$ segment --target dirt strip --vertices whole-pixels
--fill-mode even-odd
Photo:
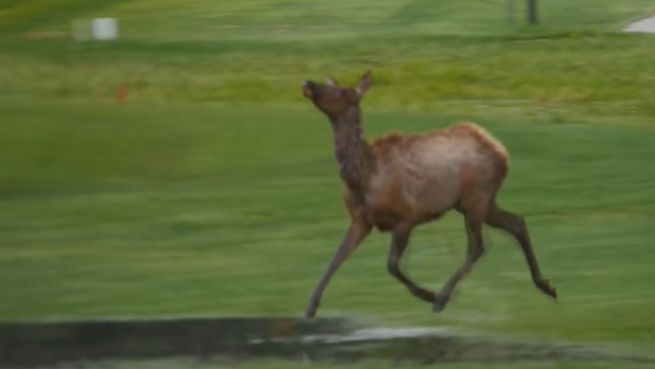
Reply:
[[[629,26],[624,29],[624,32],[645,33],[655,33],[655,16],[649,18],[643,19],[639,21],[631,23]]]

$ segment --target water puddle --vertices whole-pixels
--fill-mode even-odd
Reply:
[[[245,361],[257,359],[282,359],[296,361],[315,361],[348,362],[370,359],[423,363],[449,362],[574,361],[621,361],[655,363],[655,358],[615,355],[602,348],[579,345],[513,341],[506,338],[459,333],[450,330],[426,328],[387,328],[364,326],[345,319],[239,318],[211,319],[190,319],[75,321],[28,323],[0,323],[0,367],[32,367],[98,360],[162,358],[189,356],[201,359],[220,358],[232,361]]]

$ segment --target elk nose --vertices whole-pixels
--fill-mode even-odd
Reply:
[[[315,84],[311,81],[308,80],[304,82],[302,86],[304,96],[310,98],[312,97],[312,92],[314,85]]]

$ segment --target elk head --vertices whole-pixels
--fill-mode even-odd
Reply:
[[[359,107],[359,103],[372,84],[372,78],[369,70],[361,79],[360,83],[355,87],[340,87],[333,77],[328,77],[326,83],[322,84],[311,81],[305,81],[302,88],[304,96],[311,100],[316,107],[332,119],[338,118],[354,110],[358,111]]]

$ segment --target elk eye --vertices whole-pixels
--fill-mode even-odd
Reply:
[[[356,102],[357,101],[357,97],[356,93],[352,90],[349,90],[345,89],[340,91],[343,97],[347,100],[352,102]]]

